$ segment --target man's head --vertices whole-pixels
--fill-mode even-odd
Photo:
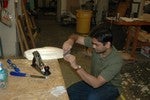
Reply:
[[[111,48],[112,44],[112,41],[113,37],[111,31],[108,27],[108,26],[105,25],[107,24],[102,24],[96,27],[91,31],[90,36],[92,39],[93,47],[96,51],[97,52],[102,53],[106,51],[107,49]]]

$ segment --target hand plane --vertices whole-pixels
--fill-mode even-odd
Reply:
[[[43,62],[42,61],[41,57],[38,51],[35,51],[32,53],[33,55],[32,65],[30,65],[42,74],[46,76],[50,75],[52,73],[48,70],[50,69],[49,66],[45,66]]]

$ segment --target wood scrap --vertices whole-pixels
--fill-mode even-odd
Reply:
[[[40,54],[42,59],[44,60],[57,59],[63,58],[63,50],[59,48],[55,47],[43,47],[41,48],[36,48],[28,50],[24,52],[24,56],[29,60],[33,60],[33,54],[31,54],[35,51],[38,51]]]
[[[23,27],[20,20],[19,16],[18,15],[17,21],[17,25],[19,29],[20,35],[21,40],[22,38],[22,45],[23,45],[25,50],[28,50],[29,48],[29,44],[28,46],[27,40],[25,34],[23,30]]]
[[[35,42],[32,31],[31,27],[31,23],[29,17],[29,16],[26,11],[25,5],[24,5],[23,1],[21,1],[22,13],[24,14],[27,27],[29,38],[30,39],[32,48],[35,48],[36,47]]]

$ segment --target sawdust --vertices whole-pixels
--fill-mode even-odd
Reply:
[[[122,71],[121,75],[122,73],[122,78],[123,82],[122,83],[123,89],[123,93],[127,100],[149,100],[150,96],[150,73],[149,75],[150,71],[149,69],[150,67],[150,62],[148,61],[145,62],[141,61],[143,62],[137,61],[139,62],[126,63],[123,67]]]

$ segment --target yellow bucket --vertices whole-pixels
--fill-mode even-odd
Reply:
[[[76,31],[79,33],[87,35],[88,32],[89,34],[90,28],[92,14],[92,11],[90,10],[77,10],[76,18],[77,17]]]

